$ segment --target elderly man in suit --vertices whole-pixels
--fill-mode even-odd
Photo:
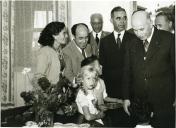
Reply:
[[[91,47],[88,43],[88,36],[89,30],[87,25],[83,23],[79,23],[74,25],[73,26],[71,29],[72,34],[74,38],[63,50],[64,58],[66,65],[64,72],[64,74],[71,82],[75,82],[74,81],[80,71],[81,66],[81,62],[83,59],[92,55],[92,51]]]
[[[103,18],[101,14],[99,13],[95,13],[91,15],[90,18],[90,23],[92,27],[92,32],[89,33],[89,41],[88,41],[90,44],[92,48],[93,52],[93,54],[97,56],[97,57],[99,56],[99,52],[100,40],[101,39],[111,33],[102,30],[103,26]]]
[[[174,94],[175,88],[175,51],[174,53],[175,46],[174,41],[175,43],[175,37],[170,33],[166,31],[159,30],[152,25],[152,22],[148,13],[144,11],[136,11],[132,16],[132,25],[134,32],[138,38],[131,40],[131,45],[129,44],[126,48],[125,60],[124,71],[124,78],[123,76],[124,82],[123,86],[124,102],[124,108],[126,112],[130,115],[129,108],[131,103],[136,99],[140,101],[145,102],[150,104],[153,112],[153,116],[151,122],[154,128],[174,128],[174,109],[173,105],[175,96]]]
[[[118,98],[122,100],[122,71],[124,64],[123,65],[124,55],[124,49],[126,44],[129,43],[134,36],[134,34],[132,34],[127,31],[126,32],[127,24],[127,17],[126,12],[124,8],[118,6],[118,7],[113,8],[111,12],[111,23],[113,24],[114,30],[111,34],[103,38],[100,42],[100,49],[99,56],[100,64],[102,65],[103,79],[104,79],[108,95],[111,97]],[[116,110],[112,110],[110,113],[110,116],[112,120],[112,126],[114,126],[123,127],[128,126],[128,117],[124,111],[123,107]]]

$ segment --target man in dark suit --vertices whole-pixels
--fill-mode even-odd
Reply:
[[[144,11],[136,11],[132,16],[132,25],[134,32],[138,38],[131,40],[132,45],[128,45],[126,50],[124,68],[124,75],[123,79],[124,83],[123,85],[124,103],[124,109],[128,115],[133,114],[129,112],[129,108],[134,99],[138,99],[143,102],[150,103],[153,114],[150,116],[152,117],[151,124],[156,128],[174,128],[174,109],[173,105],[174,101],[175,81],[175,54],[174,52],[175,48],[174,44],[175,38],[171,33],[161,30],[157,30],[154,26],[153,28],[152,22],[148,13]]]
[[[99,13],[95,13],[91,15],[90,19],[90,23],[92,27],[92,32],[89,33],[89,41],[88,41],[90,44],[92,48],[93,52],[93,54],[97,56],[97,57],[99,56],[99,52],[100,40],[101,39],[111,33],[108,33],[110,32],[104,31],[102,30],[103,26],[103,18],[101,14]]]
[[[111,97],[122,99],[122,74],[124,54],[124,48],[126,44],[126,43],[130,42],[134,35],[126,31],[127,23],[127,17],[125,9],[124,9],[120,7],[116,7],[112,9],[111,14],[111,21],[113,25],[114,29],[114,31],[109,35],[100,40],[100,48],[99,57],[100,63],[102,66],[103,79],[104,79],[108,95]],[[124,127],[128,125],[128,123],[126,119],[128,116],[126,118],[126,113],[124,112],[123,108],[118,108],[120,109],[109,111],[109,112],[112,122],[112,126],[115,127],[115,126]]]
[[[174,24],[173,26],[174,23],[173,23],[171,14],[164,12],[160,12],[156,15],[155,22],[155,26],[159,29],[163,30],[168,31],[174,34],[174,26],[173,28]]]

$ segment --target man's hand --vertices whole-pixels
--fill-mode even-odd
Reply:
[[[98,114],[98,119],[104,118],[105,116],[105,115],[103,111],[100,111]]]
[[[81,74],[79,72],[78,75],[75,77],[74,78],[72,84],[73,82],[73,88],[76,88],[80,86],[82,82]]]
[[[82,81],[82,78],[80,73],[78,73],[78,74],[75,78],[75,83],[78,85],[80,85]]]
[[[130,111],[129,113],[128,108],[130,105],[130,100],[126,99],[125,101],[124,99],[123,107],[125,112],[130,116]]]

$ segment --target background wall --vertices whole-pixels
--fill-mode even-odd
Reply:
[[[159,8],[173,4],[175,2],[172,0],[162,0],[158,1],[152,0],[145,0],[139,1],[141,0],[135,1],[123,0],[92,0],[82,1],[72,0],[70,3],[70,11],[69,9],[70,15],[70,21],[69,28],[74,24],[79,22],[83,22],[87,24],[89,27],[91,31],[92,29],[90,23],[90,15],[93,13],[101,13],[103,16],[104,20],[104,24],[103,29],[111,32],[113,29],[113,27],[110,21],[110,13],[112,9],[116,6],[120,6],[126,9],[128,20],[128,24],[127,29],[131,28],[131,14],[137,9],[137,5],[138,6],[145,8],[146,8],[147,11],[152,13],[153,15],[153,20],[155,15],[155,10]]]
[[[72,25],[79,22],[83,22],[87,24],[89,26],[90,30],[92,30],[90,24],[90,15],[93,13],[101,13],[103,15],[104,23],[103,29],[111,32],[113,29],[113,27],[110,21],[110,13],[112,9],[116,6],[120,6],[126,9],[127,13],[128,20],[128,28],[130,28],[131,27],[130,22],[130,16],[135,9],[133,5],[136,2],[130,1],[123,1],[111,0],[105,1],[106,0],[102,1],[71,1],[71,21],[70,19],[71,25]]]

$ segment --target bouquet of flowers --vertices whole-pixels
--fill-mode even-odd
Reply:
[[[22,97],[27,105],[31,105],[33,106],[32,109],[33,112],[38,115],[36,118],[36,120],[39,124],[39,126],[48,126],[47,122],[45,118],[50,115],[58,112],[59,111],[63,111],[61,112],[67,116],[71,116],[74,115],[77,111],[77,107],[75,101],[75,92],[74,88],[71,88],[72,84],[69,80],[62,76],[60,78],[59,82],[56,84],[51,84],[47,78],[43,76],[37,79],[34,79],[33,82],[34,89],[33,91],[23,92],[21,93],[21,97]]]

